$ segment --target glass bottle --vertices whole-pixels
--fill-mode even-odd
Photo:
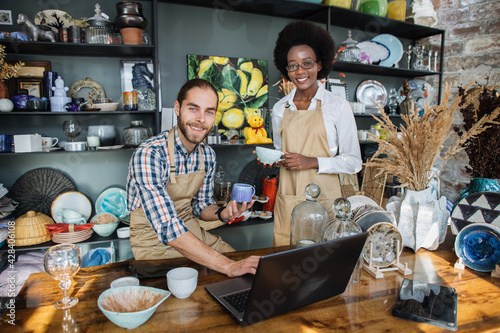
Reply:
[[[328,214],[325,208],[317,202],[317,200],[321,194],[321,188],[316,184],[312,183],[306,186],[305,191],[306,201],[300,203],[294,207],[291,217],[291,227],[290,244],[292,248],[302,247],[315,244],[321,241],[322,232],[325,225],[328,220]]]
[[[361,51],[357,46],[358,42],[352,39],[352,35],[351,30],[348,30],[348,37],[345,41],[341,43],[341,47],[345,48],[341,50],[338,55],[338,60],[340,61],[353,62],[360,62],[361,52]]]
[[[396,115],[397,113],[398,104],[397,99],[397,92],[395,88],[391,88],[389,93],[388,100],[389,115]]]
[[[148,127],[144,126],[142,120],[135,120],[131,122],[131,126],[123,130],[123,138],[124,146],[129,147],[135,147],[139,146],[142,142],[152,136],[152,130]]]
[[[362,233],[361,229],[351,218],[351,205],[348,199],[341,197],[335,200],[332,207],[336,217],[329,221],[323,232],[322,241],[327,241],[350,236]],[[360,281],[362,268],[362,254],[360,256],[351,277],[350,283],[355,283]]]

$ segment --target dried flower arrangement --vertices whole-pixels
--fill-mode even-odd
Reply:
[[[469,159],[469,167],[466,168],[467,173],[472,177],[495,179],[500,178],[500,139],[500,119],[496,118],[497,122],[493,124],[481,133],[465,142],[464,149]],[[469,131],[477,122],[500,108],[500,95],[497,90],[500,86],[496,85],[486,85],[475,87],[467,91],[463,88],[459,86],[459,96],[461,96],[461,102],[459,105],[459,109],[463,117],[463,128],[455,127],[455,130],[460,137],[464,131]]]
[[[0,45],[0,81],[2,82],[8,79],[16,77],[19,70],[24,64],[23,62],[18,62],[17,64],[11,65],[5,62],[6,53],[5,51],[5,47],[4,45]]]
[[[295,87],[294,83],[293,83],[282,76],[280,80],[273,85],[274,86],[280,85],[279,86],[279,92],[282,92],[285,96],[291,93],[291,92]]]
[[[446,85],[441,103],[437,106],[431,107],[425,102],[424,114],[420,116],[412,107],[408,115],[401,116],[404,123],[399,126],[394,125],[387,114],[380,108],[381,117],[374,117],[383,130],[387,132],[388,136],[386,140],[380,139],[370,134],[373,140],[377,142],[379,146],[373,157],[366,165],[377,167],[380,174],[386,173],[397,177],[401,187],[406,187],[410,190],[419,191],[426,189],[431,181],[438,175],[445,165],[455,154],[464,149],[464,144],[495,124],[494,120],[500,113],[498,106],[494,111],[475,122],[472,126],[455,137],[454,141],[448,148],[444,149],[444,142],[454,133],[453,126],[454,114],[462,100],[460,96],[454,99],[448,107],[448,101],[451,89],[450,85]],[[463,88],[467,90],[473,83],[472,81]]]

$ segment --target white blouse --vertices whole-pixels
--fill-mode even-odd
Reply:
[[[318,173],[339,174],[337,173],[353,174],[359,172],[362,166],[362,162],[360,148],[357,136],[357,127],[353,113],[348,102],[334,95],[329,91],[324,88],[323,84],[319,83],[317,91],[307,110],[316,110],[317,100],[321,100],[321,105],[324,123],[326,130],[328,143],[332,157],[318,157]],[[290,103],[290,110],[298,110],[293,101],[296,91],[295,87],[291,93],[283,98],[274,105],[272,112],[273,140],[276,149],[281,149],[281,135],[277,134],[279,128],[282,120],[286,104]],[[300,133],[304,136],[308,133]]]

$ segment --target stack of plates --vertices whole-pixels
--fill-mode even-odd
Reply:
[[[90,238],[93,232],[93,228],[88,228],[90,229],[80,231],[68,232],[53,234],[52,241],[56,243],[76,243],[81,242]]]

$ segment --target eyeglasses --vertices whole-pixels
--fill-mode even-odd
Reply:
[[[302,67],[304,69],[309,69],[313,68],[314,64],[318,62],[315,61],[306,61],[306,62],[299,64],[294,64],[286,66],[286,68],[288,72],[292,72],[297,71],[299,67]]]

